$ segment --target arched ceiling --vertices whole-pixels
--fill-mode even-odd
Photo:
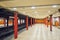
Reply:
[[[17,9],[14,11],[17,11],[21,13],[22,14],[27,15],[31,17],[41,19],[39,18],[44,18],[54,13],[55,13],[54,16],[55,17],[56,16],[60,16],[60,14],[57,12],[59,15],[56,15],[55,11],[59,11],[58,10],[60,7],[60,0],[2,0],[4,1],[0,1],[0,6],[7,8],[11,10]],[[52,7],[54,4],[58,6],[56,7]],[[32,7],[33,7],[33,8],[32,9]]]

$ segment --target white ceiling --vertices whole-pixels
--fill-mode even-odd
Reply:
[[[52,4],[60,4],[60,0],[10,0],[12,1],[8,0],[10,1],[0,1],[0,6],[6,7],[7,8],[11,10],[13,10],[14,7],[16,10],[17,11],[25,15],[27,15],[31,17],[41,19],[39,18],[44,18],[52,14],[55,13],[54,15],[54,17],[59,16],[60,16],[60,15],[58,12],[56,14],[55,12],[58,11],[59,7],[60,9],[60,5],[56,5],[58,6],[54,8],[53,9]],[[38,6],[34,9],[30,8],[33,6]],[[55,15],[58,13],[59,14],[59,15]],[[39,6],[42,5],[44,6]],[[13,8],[9,8],[10,7],[11,7]],[[17,8],[15,8],[16,6]],[[21,6],[22,6],[22,7],[21,8]],[[20,8],[18,8],[18,7],[19,7]]]

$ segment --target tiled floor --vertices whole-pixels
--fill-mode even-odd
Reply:
[[[51,27],[48,27],[48,28],[43,24],[36,24],[31,27],[29,27],[29,30],[25,30],[22,32],[20,33],[19,31],[18,38],[16,39],[13,38],[15,37],[11,37],[9,40],[60,40],[60,29],[59,29],[55,27],[53,27],[53,31],[51,32],[49,28]],[[7,40],[9,39],[5,39]]]

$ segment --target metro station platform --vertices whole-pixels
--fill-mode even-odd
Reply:
[[[60,0],[0,0],[0,40],[60,40]]]
[[[3,39],[5,40],[60,40],[60,29],[58,29],[58,28],[54,26],[52,27],[52,31],[50,31],[50,27],[49,26],[47,27],[46,25],[42,24],[34,24],[31,28],[30,26],[28,30],[24,29],[19,32],[18,33],[18,38],[16,39],[14,39],[14,36],[12,34],[10,37]]]

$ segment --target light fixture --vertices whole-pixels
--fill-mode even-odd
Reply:
[[[16,8],[11,9],[15,11],[18,9]]]
[[[35,9],[37,7],[32,6],[31,9]]]
[[[51,6],[54,8],[58,6],[56,5]]]

